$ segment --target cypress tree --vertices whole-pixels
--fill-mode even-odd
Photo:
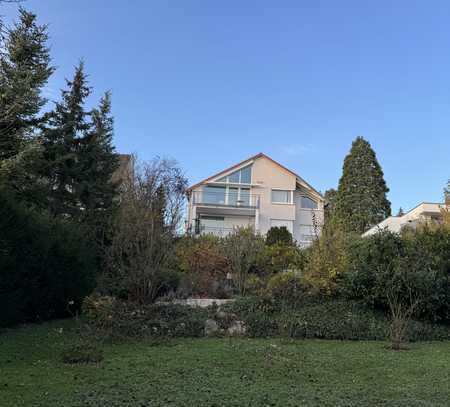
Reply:
[[[44,175],[48,181],[48,208],[52,214],[56,216],[61,215],[79,219],[82,211],[79,194],[79,185],[83,178],[82,173],[84,163],[80,162],[79,153],[83,139],[93,126],[88,120],[89,112],[85,111],[84,104],[91,91],[87,84],[87,79],[84,69],[84,65],[81,61],[76,68],[73,80],[66,80],[67,89],[62,90],[62,100],[56,103],[53,111],[48,114],[48,123],[42,131],[42,142],[44,149]]]
[[[343,173],[339,183],[335,206],[335,213],[336,219],[341,225],[345,231],[350,232],[362,233],[391,215],[391,205],[386,195],[389,190],[386,184],[383,176],[383,172],[374,152],[369,143],[363,137],[357,137],[353,143],[350,152],[345,158],[343,168]]]
[[[48,37],[46,25],[38,25],[36,21],[36,15],[19,8],[20,19],[11,27],[5,27],[0,20],[0,157],[0,161],[13,157],[23,149],[25,143],[34,133],[35,128],[40,120],[38,115],[46,100],[42,95],[42,89],[55,69],[50,64],[49,48],[47,46]]]

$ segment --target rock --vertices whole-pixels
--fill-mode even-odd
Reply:
[[[205,334],[206,336],[210,336],[213,335],[219,331],[219,327],[216,321],[212,319],[207,319],[205,322]]]
[[[229,335],[233,335],[237,336],[239,335],[243,335],[246,333],[246,329],[245,325],[243,321],[233,321],[227,331]]]

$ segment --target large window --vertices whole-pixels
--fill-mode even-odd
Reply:
[[[272,190],[272,203],[291,203],[291,191],[287,190]]]
[[[229,174],[230,175],[228,175],[217,180],[217,182],[233,183],[242,184],[250,184],[251,182],[251,173],[252,167],[253,166],[249,165]]]
[[[225,204],[226,200],[226,189],[225,187],[215,186],[205,186],[203,192],[203,202],[205,203],[216,204]]]
[[[300,206],[301,208],[312,209],[318,209],[318,203],[310,198],[305,196],[300,196]]]
[[[214,204],[236,206],[250,206],[251,202],[250,188],[239,187],[229,186],[218,186],[210,185],[204,187],[202,194],[202,203],[210,204]]]

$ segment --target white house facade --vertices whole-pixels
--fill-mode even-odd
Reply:
[[[391,216],[374,226],[363,234],[363,236],[369,236],[385,229],[398,234],[405,227],[415,228],[419,223],[439,223],[443,220],[442,211],[446,208],[446,204],[442,203],[431,203],[423,202],[412,209],[402,216]]]
[[[307,246],[320,234],[323,223],[324,213],[324,197],[301,177],[264,154],[260,153],[220,172],[188,188],[188,203],[186,227],[188,233],[195,235],[208,233],[221,236],[225,236],[238,226],[250,226],[258,233],[265,234],[272,226],[285,226],[292,234],[297,243],[302,246]]]

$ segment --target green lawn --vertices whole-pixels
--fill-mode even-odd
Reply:
[[[75,340],[71,321],[61,321],[48,324],[28,326],[0,334],[0,406],[186,406],[375,406],[450,406],[450,342],[413,344],[408,351],[396,352],[386,349],[386,344],[381,342],[349,342],[309,340],[292,342],[280,339],[192,339],[174,340],[165,345],[152,346],[149,342],[129,342],[104,346],[105,360],[97,365],[65,365],[60,360],[60,352]]]

